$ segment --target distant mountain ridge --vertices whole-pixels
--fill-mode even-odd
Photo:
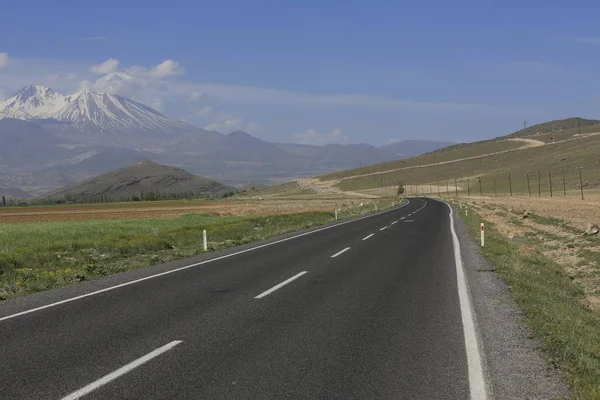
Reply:
[[[402,149],[402,145],[377,147],[366,144],[334,144],[319,146],[288,143],[271,143],[241,131],[236,131],[226,135],[214,131],[210,131],[172,119],[139,102],[111,94],[82,91],[71,94],[60,94],[43,85],[29,85],[8,99],[0,102],[0,187],[20,187],[37,195],[50,188],[55,188],[68,182],[78,182],[145,159],[167,165],[174,165],[233,186],[252,184],[273,184],[302,177],[313,176],[359,165],[366,165],[415,155],[412,149]],[[430,142],[431,147],[443,147],[444,143]]]
[[[27,199],[32,197],[32,195],[18,188],[6,188],[0,187],[0,197],[20,199]]]

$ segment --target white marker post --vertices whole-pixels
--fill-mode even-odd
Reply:
[[[465,215],[468,216],[468,208],[465,207]]]
[[[485,243],[484,227],[484,223],[481,223],[481,247],[484,247]]]
[[[203,230],[203,249],[206,253],[207,249],[207,234],[206,230]]]
[[[375,203],[375,211],[377,211],[378,210],[377,203]]]
[[[335,219],[337,222],[338,218],[338,210],[336,209],[334,211],[335,215]]]

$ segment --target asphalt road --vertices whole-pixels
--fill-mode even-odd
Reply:
[[[22,315],[0,315],[0,399],[413,399],[469,399],[468,363],[448,207],[443,203],[425,199],[413,199],[404,207],[253,250]]]

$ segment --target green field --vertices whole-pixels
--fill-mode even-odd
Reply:
[[[207,230],[209,251],[231,247],[264,239],[289,232],[334,222],[334,212],[306,212],[294,214],[234,217],[224,217],[201,214],[189,214],[172,218],[121,220],[107,220],[11,223],[2,225],[0,231],[0,300],[40,291],[102,276],[198,255],[202,252],[202,231]],[[339,219],[347,219],[374,211],[374,205],[370,204],[364,207],[346,208],[339,212]],[[379,210],[389,208],[392,203],[388,198],[377,201]]]

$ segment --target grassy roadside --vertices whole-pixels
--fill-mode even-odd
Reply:
[[[508,285],[516,301],[526,313],[528,324],[542,341],[544,351],[551,357],[547,360],[550,365],[559,366],[565,370],[568,381],[574,391],[574,399],[600,399],[600,315],[592,311],[581,302],[585,292],[562,267],[545,256],[536,235],[528,235],[511,240],[499,234],[492,223],[486,220],[486,246],[483,250],[484,255],[495,265],[496,270]],[[482,220],[476,209],[470,208],[468,218],[461,210],[461,216],[467,223],[474,238],[479,239],[479,224]],[[558,221],[546,221],[554,224]]]
[[[125,220],[107,220],[19,223],[3,224],[0,228],[0,300],[68,285],[81,281],[170,261],[192,257],[201,253],[202,231],[207,230],[209,252],[265,239],[275,236],[333,222],[334,212],[306,212],[296,214],[244,217],[223,217],[206,214],[189,214],[173,218]],[[338,219],[343,220],[374,212],[374,204],[367,207],[347,208],[339,212]],[[378,206],[379,211],[391,207],[391,200],[379,200]]]

